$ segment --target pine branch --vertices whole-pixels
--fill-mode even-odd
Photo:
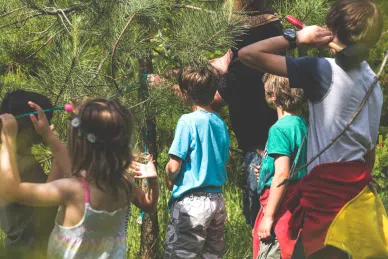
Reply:
[[[34,42],[39,41],[45,38],[49,32],[49,31],[57,22],[57,21],[53,23],[48,27],[48,28],[43,31],[34,33],[32,34],[41,34],[43,35],[39,36],[39,38],[25,42],[29,44],[30,43]]]
[[[67,21],[69,21],[66,16],[65,14],[67,14],[77,10],[80,10],[84,8],[82,5],[75,5],[64,9],[57,9],[52,7],[43,9],[37,6],[25,7],[17,9],[6,14],[7,15],[8,15],[17,11],[18,10],[25,8],[30,8],[36,10],[37,12],[21,20],[17,20],[8,24],[7,24],[0,26],[0,29],[3,28],[11,26],[17,24],[23,23],[35,17],[45,15],[59,15],[62,21],[63,22],[62,18],[60,15],[63,15]],[[19,16],[23,16],[30,13],[24,13]]]
[[[204,42],[198,45],[198,48],[200,48],[204,45],[211,41],[213,39],[219,34],[222,32],[223,32],[223,30],[219,30],[221,31],[218,31],[210,37]]]
[[[7,16],[20,10],[28,8],[27,6],[23,6],[23,7],[18,8],[8,12],[9,13],[7,13],[0,15],[0,18],[6,17]]]
[[[46,46],[47,46],[47,45],[57,34],[61,33],[64,29],[61,30],[57,32],[51,37],[43,44],[33,53],[24,59],[29,59],[31,57],[36,55],[40,50]]]
[[[203,11],[209,13],[215,14],[216,12],[209,10],[198,7],[191,5],[186,5],[178,4],[173,7],[178,8],[183,8],[196,10]]]
[[[136,11],[129,19],[127,23],[124,27],[112,48],[111,61],[111,76],[115,87],[119,94],[121,93],[121,91],[117,83],[115,78],[114,67],[114,61],[116,49],[121,38],[125,32],[129,25],[132,21],[135,16],[138,12]]]
[[[129,108],[131,109],[135,107],[139,106],[151,100],[152,99],[148,98],[147,99],[130,107]]]
[[[375,78],[372,84],[369,88],[366,94],[359,107],[345,127],[336,137],[331,140],[329,144],[325,147],[309,161],[309,162],[295,170],[292,175],[277,186],[279,187],[285,184],[290,181],[295,174],[306,168],[321,155],[335,143],[346,131],[358,116],[365,105],[369,97],[373,91],[381,76],[388,59],[388,50],[387,50],[384,58],[378,73],[375,77]]]
[[[81,10],[85,7],[81,5],[74,5],[64,9],[57,9],[53,7],[39,8],[41,7],[35,6],[31,6],[31,8],[37,10],[41,13],[43,14],[50,15],[67,14],[77,10]]]
[[[89,83],[90,86],[92,83],[97,77],[101,70],[103,66],[103,65],[107,59],[108,57],[108,55],[106,55],[103,60],[102,60],[97,68],[96,72],[94,74]]]
[[[0,26],[0,29],[7,27],[9,27],[16,24],[23,23],[33,18],[38,16],[42,16],[44,14],[40,13],[36,13],[33,15],[29,16],[24,19],[15,21],[7,24],[3,25]]]
[[[67,84],[70,79],[72,71],[74,68],[76,63],[77,55],[74,55],[73,59],[72,60],[70,68],[65,80],[62,87],[60,91],[57,95],[56,101],[55,102],[55,106],[57,106],[59,101],[60,96],[62,95],[67,86]]]

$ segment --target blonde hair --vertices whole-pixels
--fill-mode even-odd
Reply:
[[[263,78],[265,93],[269,95],[273,94],[277,99],[278,104],[282,107],[283,110],[288,111],[294,111],[300,108],[304,100],[304,93],[303,89],[297,88],[290,88],[288,78],[278,76],[266,73]]]

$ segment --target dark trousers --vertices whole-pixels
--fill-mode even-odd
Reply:
[[[352,257],[349,255],[345,252],[335,247],[331,246],[327,246],[308,257],[310,258],[308,259],[349,259]],[[294,250],[292,257],[292,259],[306,259],[302,242],[302,236],[300,235],[295,245]]]
[[[243,177],[243,213],[245,217],[247,223],[253,228],[256,218],[260,208],[259,197],[257,190],[257,181],[254,169],[256,166],[260,165],[261,161],[261,156],[254,150],[244,153],[242,161],[244,179]]]

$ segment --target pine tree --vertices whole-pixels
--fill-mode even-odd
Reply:
[[[150,153],[156,161],[158,157],[156,137],[157,126],[156,121],[157,116],[174,107],[170,104],[171,92],[162,86],[151,90],[146,82],[147,74],[164,72],[187,64],[202,65],[215,53],[221,54],[234,45],[235,41],[244,31],[242,18],[236,17],[225,6],[224,1],[190,1],[190,5],[184,1],[166,0],[115,0],[111,1],[91,0],[78,1],[72,0],[1,0],[0,23],[1,34],[0,39],[0,92],[1,96],[14,89],[21,88],[44,93],[57,105],[62,105],[73,99],[77,99],[89,96],[107,96],[118,99],[132,109],[136,116],[138,129],[142,134],[136,136],[137,151]],[[156,258],[158,253],[156,243],[158,235],[158,215],[145,215],[142,225],[141,244],[141,258]],[[66,114],[61,113],[54,122],[62,140],[66,141]],[[48,154],[45,150],[39,148],[38,153],[42,158]]]

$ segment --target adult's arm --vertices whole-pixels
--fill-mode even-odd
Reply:
[[[0,157],[1,161],[0,166],[0,181],[2,185],[1,193],[6,200],[10,202],[16,202],[27,205],[38,206],[52,206],[65,205],[72,197],[73,192],[71,180],[69,179],[60,180],[42,184],[30,183],[21,183],[16,157],[16,141],[17,123],[15,118],[9,114],[0,116],[2,123],[2,130],[1,134],[2,144],[0,151]]]
[[[222,77],[227,73],[229,65],[231,61],[233,56],[233,52],[229,49],[224,56],[209,61],[210,64],[216,68],[219,72]],[[154,88],[162,84],[167,84],[167,79],[165,78],[172,77],[177,77],[180,71],[179,69],[175,69],[167,72],[162,75],[152,74],[148,75],[147,81],[150,87]],[[211,104],[212,109],[219,112],[221,108],[227,105],[227,104],[223,99],[220,93],[217,91]],[[170,84],[170,90],[177,96],[185,100],[184,96],[180,90],[179,85],[174,84]]]
[[[261,71],[285,77],[288,77],[288,74],[286,62],[286,57],[275,54],[289,49],[289,42],[282,36],[278,36],[254,43],[243,48],[238,52],[238,56],[241,62],[250,67]],[[297,46],[302,46],[323,47],[333,40],[331,32],[320,27],[316,26],[309,26],[297,32]]]

